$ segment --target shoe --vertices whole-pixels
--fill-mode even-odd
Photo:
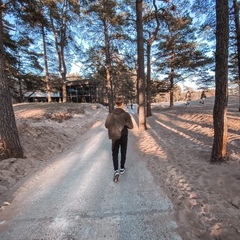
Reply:
[[[125,170],[125,168],[121,168],[123,169],[120,169],[120,174],[124,174]]]
[[[118,182],[119,174],[119,173],[120,172],[116,171],[115,170],[113,180],[114,182]]]

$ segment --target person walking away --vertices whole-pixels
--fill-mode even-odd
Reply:
[[[130,114],[123,109],[124,105],[124,103],[123,98],[119,97],[115,99],[115,102],[116,108],[110,113],[108,115],[105,122],[105,126],[108,130],[108,136],[112,141],[112,157],[114,170],[114,174],[113,181],[117,183],[119,176],[119,163],[118,161],[119,149],[121,149],[120,173],[122,175],[125,171],[125,166],[127,149],[128,135],[128,129],[132,129],[133,125],[132,120]]]
[[[185,98],[186,102],[186,105],[190,105],[191,99],[191,95],[190,91],[187,91]]]
[[[205,91],[202,91],[200,99],[200,103],[204,104],[205,102],[206,96]]]

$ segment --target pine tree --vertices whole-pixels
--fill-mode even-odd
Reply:
[[[144,61],[144,49],[143,28],[143,18],[142,20],[143,6],[142,8],[143,1],[141,0],[136,0],[136,14],[137,20],[136,18],[137,34],[137,50],[138,54],[137,59],[138,66],[137,75],[138,97],[139,111],[139,129],[140,131],[144,131],[147,129],[146,124],[145,103],[145,82]]]
[[[109,108],[110,113],[114,108],[113,97],[113,78],[112,76],[113,52],[118,51],[116,46],[113,45],[122,37],[122,27],[124,20],[125,15],[118,11],[119,7],[120,7],[117,1],[107,0],[102,0],[95,3],[89,4],[85,11],[86,16],[88,16],[88,25],[90,21],[92,25],[92,30],[94,30],[94,34],[91,33],[94,39],[94,43],[93,44],[96,49],[102,49],[104,52],[106,75],[106,81],[105,85]],[[98,39],[98,41],[95,40]]]
[[[67,102],[67,95],[66,86],[67,78],[66,80],[67,70],[67,66],[66,55],[72,56],[70,54],[66,54],[69,48],[73,41],[73,38],[71,34],[72,24],[76,23],[76,17],[78,17],[80,13],[80,6],[78,1],[65,0],[61,1],[60,0],[56,1],[51,1],[47,6],[49,10],[50,20],[52,32],[54,39],[56,52],[58,57],[58,71],[61,76],[62,84],[62,96],[63,102]]]
[[[150,13],[148,13],[143,17],[145,18],[144,25],[148,25],[145,31],[147,31],[148,38],[145,40],[147,45],[147,90],[146,88],[147,96],[147,106],[146,117],[151,116],[151,54],[152,46],[154,42],[157,38],[159,29],[160,29],[160,21],[161,15],[159,12],[159,10],[156,4],[156,0],[153,0],[154,11],[150,11]],[[150,27],[149,26],[149,24],[145,24],[150,22],[150,26],[151,26],[153,21],[155,23],[153,27]]]
[[[228,93],[228,61],[229,27],[229,17],[228,0],[216,0],[216,55],[215,59],[216,63],[216,69],[215,82],[216,86],[215,91],[215,100],[213,113],[214,127],[214,138],[211,157],[210,161],[215,162],[224,160],[227,156],[227,115]]]
[[[170,101],[170,107],[174,106],[174,88],[176,84],[181,81],[190,76],[196,76],[203,69],[205,65],[209,64],[212,62],[211,58],[205,56],[203,50],[199,50],[199,46],[197,43],[195,36],[196,30],[192,26],[192,18],[188,15],[180,16],[177,11],[177,7],[171,5],[164,11],[163,21],[166,26],[161,28],[159,45],[157,54],[155,55],[159,61],[154,62],[158,68],[156,69],[166,76],[164,80],[169,80]]]
[[[236,32],[236,37],[237,51],[237,55],[238,71],[238,80],[239,96],[239,113],[240,111],[240,33],[239,16],[239,4],[237,0],[233,0],[234,15],[234,19]]]
[[[3,44],[3,20],[2,18],[4,10],[4,5],[2,4],[2,0],[0,0],[0,101],[1,105],[0,112],[0,160],[13,157],[18,158],[23,158],[23,150],[21,146],[18,133],[11,99],[7,77],[5,71],[5,54]]]

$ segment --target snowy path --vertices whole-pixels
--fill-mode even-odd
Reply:
[[[19,188],[13,201],[0,215],[0,239],[7,240],[41,240],[94,239],[104,239],[137,240],[141,239],[162,240],[181,240],[177,233],[177,225],[174,220],[172,205],[162,189],[155,185],[153,177],[143,162],[133,150],[131,143],[131,134],[130,132],[125,175],[119,177],[119,183],[112,182],[113,172],[110,149],[111,145],[102,121],[92,127],[82,138],[81,142],[74,148],[59,156],[43,169],[33,176]]]

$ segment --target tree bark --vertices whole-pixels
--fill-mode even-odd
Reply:
[[[160,25],[160,23],[158,13],[158,9],[156,4],[156,0],[153,0],[154,10],[155,8],[155,13],[156,27],[153,33],[153,36],[148,39],[147,44],[147,117],[151,116],[152,115],[151,112],[151,48],[154,41],[156,40],[158,31],[159,31]]]
[[[136,11],[137,19],[136,23],[137,27],[137,49],[138,55],[137,59],[138,65],[138,72],[137,76],[138,86],[138,91],[139,111],[139,131],[143,131],[147,129],[146,125],[145,104],[145,83],[144,62],[144,42],[143,35],[142,14],[142,0],[136,0]]]
[[[147,43],[147,117],[151,116],[152,115],[151,112],[151,44]]]
[[[3,34],[2,11],[2,1],[0,0],[0,101],[1,105],[0,110],[0,160],[1,160],[13,157],[16,158],[23,158],[23,151],[20,142],[14,115],[9,88],[6,74],[5,73],[5,56],[3,44]]]
[[[240,33],[239,16],[239,5],[237,1],[238,0],[233,0],[234,13],[234,17],[236,30],[237,46],[237,51],[238,67],[238,80],[239,96],[239,113],[240,111]]]
[[[214,138],[211,157],[210,161],[213,162],[221,161],[225,159],[227,155],[227,115],[228,93],[228,55],[229,33],[229,21],[228,4],[228,0],[216,0],[216,48],[216,54],[215,59],[216,63],[215,88],[215,100],[213,113],[214,133]]]
[[[42,23],[41,27],[42,33],[43,44],[44,54],[44,58],[45,70],[46,74],[45,79],[46,87],[48,95],[48,102],[49,102],[53,101],[51,99],[51,94],[49,81],[49,77],[48,62],[47,51],[46,46],[45,33],[44,26]]]
[[[54,20],[50,9],[50,14],[51,26],[53,31],[55,43],[56,50],[58,57],[58,68],[62,78],[62,102],[67,102],[67,98],[66,83],[66,68],[64,58],[64,46],[65,34],[64,34],[66,30],[65,28],[61,34],[62,35],[59,43],[59,41],[58,41],[56,28],[55,28],[54,24]],[[66,25],[65,23],[64,26],[66,29]],[[60,48],[59,46],[60,44]]]
[[[110,48],[109,37],[107,27],[107,22],[105,18],[103,21],[104,28],[105,44],[106,66],[106,74],[107,84],[106,84],[108,100],[109,108],[109,112],[112,112],[114,108],[113,99],[112,83],[111,76],[111,65]]]
[[[170,81],[170,107],[173,107],[174,105],[174,97],[173,99],[174,91],[174,79],[175,71],[174,73],[175,69],[175,54],[174,50],[172,50],[171,59],[171,66]]]

